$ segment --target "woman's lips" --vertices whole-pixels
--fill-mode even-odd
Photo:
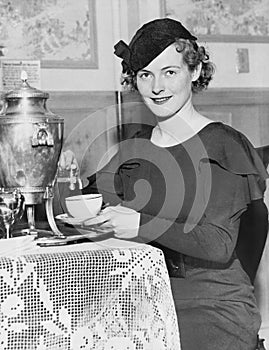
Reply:
[[[169,97],[155,98],[151,98],[154,103],[160,105],[166,103],[169,99],[170,101],[171,96]]]

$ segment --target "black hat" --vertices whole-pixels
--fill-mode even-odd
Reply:
[[[197,40],[197,38],[190,33],[180,22],[169,18],[163,18],[154,20],[143,25],[136,33],[128,46],[125,42],[121,40],[114,46],[116,55],[122,59],[123,73],[137,72],[138,71],[145,67],[165,49],[179,38],[193,40]]]

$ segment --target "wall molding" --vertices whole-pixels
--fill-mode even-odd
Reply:
[[[77,110],[83,110],[88,109],[93,110],[102,107],[104,108],[112,105],[116,103],[116,98],[115,91],[50,91],[49,94],[49,98],[47,102],[49,109],[54,110],[52,109]]]
[[[242,105],[257,104],[269,104],[269,88],[212,88],[202,92],[194,95],[194,103],[201,105],[238,105],[238,104]]]
[[[195,107],[202,113],[212,119],[226,122],[245,134],[256,147],[258,147],[269,144],[269,88],[211,88],[206,91],[194,95],[193,99]],[[67,133],[81,120],[95,112],[108,109],[118,111],[116,107],[116,91],[52,91],[47,104],[51,111],[64,117],[66,126]],[[149,121],[153,118],[148,109],[144,106],[138,93],[123,91],[122,96],[123,102],[140,102],[132,108],[132,104],[123,106],[122,111],[123,118],[126,120],[138,119]]]
[[[269,88],[211,88],[206,91],[195,94],[193,98],[195,105],[203,106],[210,105],[214,106],[237,105],[269,105]],[[48,105],[50,108],[65,109],[83,109],[88,108],[92,109],[99,108],[103,106],[104,108],[116,103],[116,98],[115,91],[54,91],[49,92],[50,96],[48,101]],[[133,92],[123,92],[123,101],[140,101],[139,93]]]

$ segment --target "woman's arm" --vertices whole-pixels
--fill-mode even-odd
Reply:
[[[112,205],[116,205],[120,203],[122,199],[123,191],[123,187],[121,178],[119,174],[119,168],[120,162],[119,157],[121,156],[117,152],[112,158],[103,168],[93,175],[88,177],[88,184],[82,190],[82,194],[93,193],[100,193],[103,195],[103,199],[104,203]]]
[[[225,263],[229,261],[234,251],[237,240],[241,214],[246,208],[246,204],[244,196],[244,177],[230,173],[216,164],[212,164],[212,180],[210,183],[204,178],[205,183],[203,189],[204,193],[200,198],[205,198],[204,194],[210,189],[210,194],[208,203],[198,223],[190,231],[187,226],[192,222],[183,223],[149,215],[142,212],[140,219],[139,237],[143,238],[144,241],[154,241],[166,247],[174,250],[186,255],[207,260]],[[199,204],[204,207],[206,202]]]

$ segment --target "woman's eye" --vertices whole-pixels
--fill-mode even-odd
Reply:
[[[177,73],[173,70],[170,70],[166,71],[166,73],[167,76],[172,76],[176,74]]]
[[[138,76],[140,79],[144,79],[145,80],[149,78],[150,76],[150,74],[146,72],[142,72],[144,73],[139,73]]]

